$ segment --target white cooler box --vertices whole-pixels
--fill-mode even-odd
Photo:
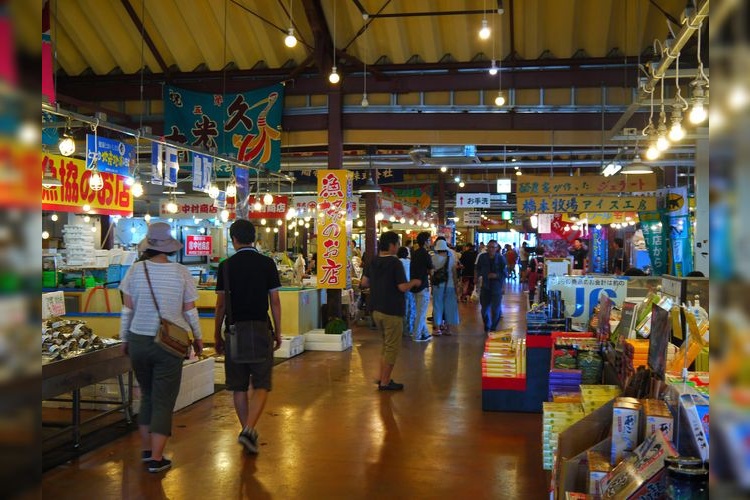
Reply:
[[[351,330],[346,330],[339,335],[331,334],[326,334],[324,329],[315,329],[305,334],[305,349],[309,351],[343,351],[352,347],[352,334]]]
[[[306,340],[304,336],[300,335],[298,336],[282,336],[282,343],[280,348],[274,352],[274,357],[281,358],[290,358],[298,355],[302,353],[306,350]]]

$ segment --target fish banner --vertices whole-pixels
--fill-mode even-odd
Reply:
[[[249,92],[221,94],[214,94],[191,91],[172,86],[165,86],[164,94],[165,106],[165,139],[187,144],[221,154],[228,154],[236,160],[256,166],[262,166],[271,171],[279,171],[281,155],[281,122],[283,107],[283,85],[278,84]]]

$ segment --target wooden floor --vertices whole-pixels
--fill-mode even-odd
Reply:
[[[380,393],[374,383],[380,350],[379,335],[366,328],[354,329],[354,349],[342,353],[310,352],[274,367],[274,390],[258,427],[262,445],[259,457],[246,457],[236,441],[239,430],[229,392],[222,391],[175,414],[174,436],[166,452],[174,461],[173,469],[163,474],[149,474],[139,460],[139,440],[134,432],[76,460],[47,472],[43,477],[43,497],[59,499],[145,498],[150,499],[268,498],[291,499],[375,498],[540,499],[547,495],[548,480],[541,463],[541,415],[482,412],[480,360],[484,338],[477,304],[461,305],[461,323],[458,334],[419,344],[406,339],[393,378],[406,386],[402,393]],[[523,325],[522,293],[509,291],[505,300],[505,326]]]

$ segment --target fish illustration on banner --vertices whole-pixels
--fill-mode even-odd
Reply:
[[[164,138],[177,142],[205,148],[209,151],[230,155],[238,161],[276,171],[280,170],[281,146],[281,134],[280,130],[283,107],[284,87],[280,83],[272,86],[248,92],[220,94],[201,93],[170,86],[165,86],[165,132],[170,131]]]

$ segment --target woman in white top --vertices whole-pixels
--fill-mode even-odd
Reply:
[[[451,335],[450,327],[458,325],[459,319],[456,286],[458,275],[457,271],[458,261],[451,252],[446,241],[441,239],[437,241],[434,248],[435,252],[432,256],[434,268],[432,280],[433,315],[433,336],[438,336],[442,334]],[[445,320],[445,327],[441,325]]]
[[[154,223],[149,226],[147,235],[138,247],[142,254],[142,260],[133,265],[121,283],[120,288],[124,296],[121,318],[120,336],[125,354],[129,355],[141,392],[141,405],[138,417],[142,446],[142,459],[147,465],[149,472],[160,472],[171,468],[171,461],[162,455],[168,438],[171,434],[172,414],[180,387],[183,359],[167,351],[153,341],[160,327],[160,316],[193,333],[195,352],[200,355],[203,346],[198,314],[195,303],[198,297],[194,281],[187,268],[179,264],[170,262],[169,258],[182,248],[182,244],[172,237],[170,224]],[[154,300],[158,301],[158,312]],[[152,295],[149,280],[153,289]]]
[[[405,312],[403,322],[403,335],[409,336],[413,328],[416,318],[416,301],[413,293],[408,292],[404,294],[405,296]],[[397,253],[397,256],[402,263],[407,280],[411,279],[410,276],[410,252],[408,247],[400,247]]]

